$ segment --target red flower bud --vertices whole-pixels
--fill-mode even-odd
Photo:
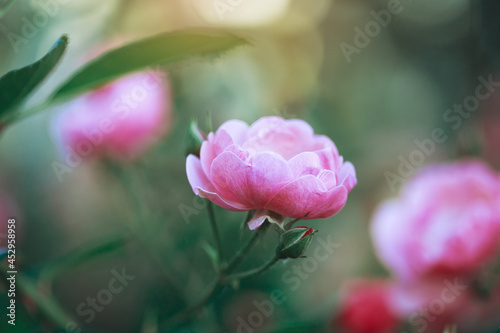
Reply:
[[[301,257],[305,252],[311,243],[314,230],[311,228],[303,226],[299,226],[286,231],[280,235],[280,242],[277,251],[277,253],[281,259],[291,258],[295,259]]]

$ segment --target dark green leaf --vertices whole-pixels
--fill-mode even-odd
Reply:
[[[134,42],[108,52],[88,63],[58,89],[52,100],[62,100],[90,90],[109,82],[122,75],[151,66],[160,65],[169,65],[197,56],[216,55],[248,42],[244,39],[226,32],[220,32],[216,34],[189,32],[169,32]]]
[[[59,62],[68,44],[68,37],[63,34],[59,39],[45,56],[31,65],[15,70],[9,72],[0,78],[0,119],[5,116],[25,100],[28,95],[41,83]]]

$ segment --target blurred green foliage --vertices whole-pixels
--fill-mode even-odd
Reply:
[[[478,112],[471,115],[457,131],[442,119],[445,111],[474,92],[477,76],[495,73],[498,45],[490,11],[484,1],[401,1],[403,10],[348,62],[339,46],[342,42],[354,44],[356,26],[362,29],[374,19],[370,12],[386,9],[388,1],[346,0],[309,2],[288,0],[272,19],[260,23],[257,19],[267,8],[264,3],[248,11],[249,0],[225,13],[225,19],[207,19],[213,2],[158,1],[148,0],[66,2],[65,1],[17,1],[0,22],[0,74],[36,62],[62,33],[67,33],[72,41],[58,69],[27,103],[27,108],[43,102],[80,68],[91,50],[104,41],[123,36],[135,39],[197,26],[201,31],[219,29],[249,39],[253,46],[235,49],[222,56],[164,67],[173,88],[174,117],[170,133],[138,161],[116,167],[95,160],[80,166],[59,183],[50,163],[62,160],[51,129],[51,120],[64,104],[9,127],[0,138],[0,188],[16,201],[19,213],[18,256],[20,269],[29,281],[50,280],[51,289],[39,291],[41,295],[52,295],[75,324],[83,330],[105,332],[137,332],[146,327],[152,332],[166,320],[194,302],[217,274],[204,248],[212,238],[207,214],[188,185],[185,173],[185,134],[191,119],[196,118],[202,130],[208,133],[207,112],[215,129],[227,119],[241,119],[250,123],[267,114],[307,120],[317,132],[333,139],[343,156],[356,166],[359,183],[341,214],[324,221],[307,221],[308,225],[320,231],[315,237],[329,237],[341,246],[312,272],[304,272],[300,261],[287,261],[253,280],[243,281],[237,289],[225,288],[210,306],[179,332],[235,332],[258,309],[255,304],[269,299],[274,289],[282,290],[287,300],[275,307],[255,332],[325,332],[334,313],[340,284],[355,276],[387,276],[375,257],[369,240],[368,225],[373,208],[383,199],[394,195],[383,176],[386,171],[396,172],[401,160],[417,148],[414,141],[428,138],[436,127],[445,128],[448,139],[422,164],[427,164],[467,156],[480,156],[481,135],[477,125]],[[103,74],[108,79],[159,61],[174,50],[179,52],[173,59],[189,54],[214,53],[242,42],[234,37],[216,44],[196,39],[183,45],[162,38],[128,46],[131,53],[110,53],[96,61],[72,80],[71,90],[103,82],[95,74]],[[87,324],[76,308],[108,285],[113,271],[123,269],[136,278]],[[246,229],[239,238],[242,214],[215,209],[226,253],[233,254],[252,233]],[[54,324],[30,302],[19,302],[18,315],[17,331],[53,330]],[[242,269],[262,265],[275,249],[278,234],[269,232],[241,265]],[[187,219],[180,211],[183,204],[195,210]],[[5,317],[4,296],[2,288],[0,316]],[[45,12],[46,22],[33,20]],[[311,249],[319,245],[314,238]],[[164,49],[154,43],[166,43]]]

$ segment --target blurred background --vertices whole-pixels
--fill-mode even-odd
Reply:
[[[240,119],[250,123],[267,115],[305,119],[318,133],[330,136],[343,156],[357,167],[358,185],[352,192],[345,208],[331,219],[304,222],[319,230],[318,238],[329,239],[338,245],[325,261],[297,272],[293,268],[301,262],[289,261],[252,280],[243,282],[236,291],[227,287],[203,313],[178,332],[326,332],[334,315],[340,285],[355,277],[384,277],[389,275],[375,257],[368,228],[373,210],[380,201],[396,195],[403,182],[421,166],[469,156],[480,156],[496,169],[500,169],[500,95],[484,102],[466,117],[450,120],[448,110],[474,93],[481,77],[500,81],[497,60],[500,51],[498,14],[500,6],[496,1],[445,0],[441,1],[329,0],[304,1],[296,0],[110,0],[106,1],[18,0],[0,22],[0,74],[26,65],[41,57],[63,32],[70,36],[70,45],[61,65],[29,102],[35,105],[88,59],[89,51],[113,39],[129,40],[190,27],[223,28],[251,39],[253,46],[240,47],[214,59],[190,61],[165,70],[170,83],[172,112],[169,132],[137,160],[121,166],[119,172],[96,160],[83,163],[59,180],[51,164],[64,161],[53,131],[54,119],[64,104],[16,124],[4,132],[0,141],[0,191],[9,198],[9,213],[18,219],[17,254],[19,270],[34,278],[70,254],[131,232],[138,240],[117,249],[103,245],[101,256],[65,270],[53,278],[50,289],[40,288],[39,293],[52,293],[76,324],[66,331],[125,332],[155,332],[156,324],[196,300],[216,275],[203,245],[212,241],[207,214],[191,190],[185,174],[185,135],[190,119],[197,118],[201,128],[207,130],[207,113],[215,129],[227,119]],[[79,305],[108,287],[109,280],[123,269],[134,278],[101,309],[83,314]],[[17,312],[17,325],[8,332],[50,331],[53,327],[28,298]],[[225,222],[221,227],[226,253],[234,253],[242,241],[237,237],[244,214],[215,209],[217,217]],[[241,268],[259,265],[274,250],[276,234],[270,232]],[[420,149],[416,142],[431,138],[434,129],[442,129],[447,139],[435,143],[435,152],[410,162],[411,153]],[[276,302],[270,315],[261,317],[252,314],[275,291],[282,292],[282,302]],[[402,176],[398,169],[405,159],[415,168]],[[125,177],[133,193],[125,189],[121,177]],[[380,11],[390,13],[389,18],[377,16]],[[310,253],[320,244],[314,239]],[[137,218],[136,198],[142,218]],[[248,238],[251,232],[246,230],[241,238]]]

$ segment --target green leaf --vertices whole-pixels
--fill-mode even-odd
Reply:
[[[88,63],[79,70],[66,82],[60,87],[53,97],[52,101],[67,99],[95,88],[111,81],[125,74],[151,66],[160,65],[171,65],[192,57],[201,56],[216,55],[240,45],[248,43],[245,39],[226,32],[221,32],[214,34],[181,31],[165,33],[134,42],[108,52]]]
[[[1,19],[12,6],[16,0],[0,0],[0,17]]]
[[[9,72],[0,78],[0,118],[4,117],[22,103],[27,97],[48,75],[59,62],[68,44],[68,37],[63,34],[59,39],[45,56],[31,65],[15,70]]]
[[[23,275],[17,275],[16,280],[16,284],[19,288],[24,293],[37,305],[39,309],[51,319],[56,326],[60,328],[64,327],[71,320],[69,316],[59,305],[54,298],[46,297],[38,290],[37,286],[33,280]]]

